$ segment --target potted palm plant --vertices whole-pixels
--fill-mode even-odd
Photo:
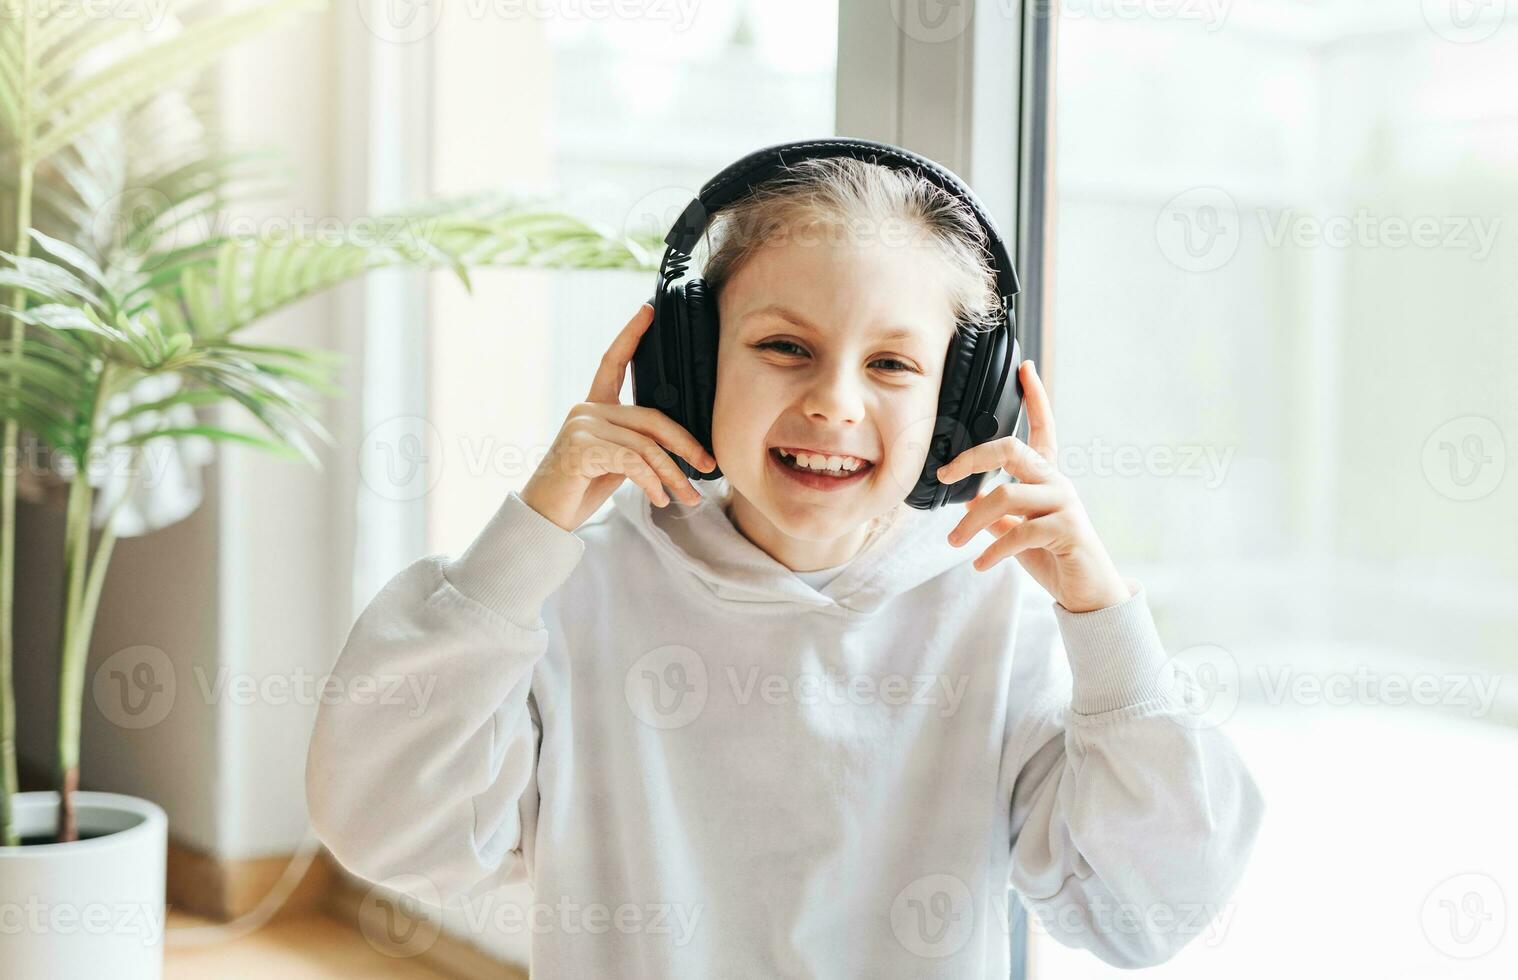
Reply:
[[[145,453],[159,448],[203,458],[208,446],[237,443],[321,466],[320,445],[334,442],[319,421],[319,397],[340,394],[333,382],[338,361],[329,351],[257,342],[247,334],[260,317],[383,265],[448,269],[469,286],[468,269],[489,264],[566,268],[652,268],[655,242],[629,239],[566,216],[540,198],[487,194],[447,200],[349,224],[347,231],[314,239],[214,233],[208,220],[271,175],[266,157],[223,153],[189,91],[175,87],[230,45],[312,6],[311,0],[274,0],[182,24],[170,18],[149,44],[114,29],[110,20],[81,20],[76,0],[0,0],[0,242],[0,413],[6,462],[0,488],[0,903],[21,911],[20,929],[0,945],[0,976],[161,976],[167,822],[160,807],[130,796],[79,791],[79,753],[85,667],[96,611],[115,542],[133,505]],[[59,464],[46,474],[26,473],[37,499],[61,497],[66,508],[61,642],[57,654],[59,704],[54,791],[18,792],[13,684],[16,499],[22,446],[41,447]]]

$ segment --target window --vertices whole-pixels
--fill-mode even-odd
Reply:
[[[1267,830],[1231,908],[1156,977],[1319,975],[1447,976],[1464,966],[1504,973],[1513,959],[1454,960],[1475,951],[1436,941],[1451,909],[1479,907],[1481,888],[1441,893],[1459,872],[1496,873],[1518,861],[1510,830],[1485,815],[1512,811],[1512,791],[1493,776],[1513,744],[1511,700],[1481,705],[1463,681],[1494,681],[1513,660],[1518,486],[1502,474],[1518,409],[1512,324],[1513,210],[1518,114],[1511,97],[1518,28],[1505,4],[1419,3],[1090,4],[1062,3],[1057,45],[1054,297],[1049,339],[1060,442],[1089,511],[1123,570],[1145,582],[1167,646],[1213,660],[1238,708],[1225,722],[1268,791]],[[1034,931],[1031,976],[1080,979],[1125,975]],[[1436,706],[1402,702],[1378,681],[1425,680],[1442,692]]]
[[[685,22],[677,4],[652,5],[642,20],[525,17],[506,21],[444,20],[434,37],[433,181],[442,195],[486,186],[557,188],[574,213],[612,229],[664,233],[703,183],[728,163],[763,145],[834,133],[837,2],[725,0],[692,6]],[[440,481],[427,498],[427,550],[455,554],[466,546],[508,492],[525,484],[556,433],[569,406],[584,397],[605,347],[641,303],[653,294],[654,272],[490,270],[477,274],[472,298],[456,282],[434,277],[429,319],[427,371],[431,423],[446,436]]]

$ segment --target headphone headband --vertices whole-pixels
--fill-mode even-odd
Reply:
[[[808,140],[779,144],[756,151],[727,167],[706,183],[672,227],[665,240],[669,250],[689,256],[716,212],[752,191],[755,186],[781,173],[790,163],[805,159],[843,156],[887,166],[900,171],[914,171],[969,206],[986,234],[985,244],[995,267],[999,292],[1004,302],[1021,291],[1016,272],[998,227],[966,184],[951,171],[934,161],[899,147],[860,138]]]
[[[905,500],[910,506],[927,510],[952,502],[970,502],[980,488],[984,474],[974,474],[947,486],[936,481],[935,471],[970,446],[1014,433],[1022,417],[1022,391],[1015,372],[1021,356],[1012,298],[1021,290],[1007,247],[994,222],[965,183],[940,164],[899,147],[862,139],[826,138],[775,145],[747,155],[708,181],[669,231],[653,303],[656,316],[631,360],[635,403],[657,408],[690,431],[708,452],[715,452],[712,438],[720,328],[716,297],[702,276],[681,281],[692,260],[693,252],[715,213],[804,158],[849,157],[919,176],[968,205],[980,224],[1003,303],[1003,317],[995,330],[955,331],[947,351],[932,438],[922,472]],[[720,468],[707,475],[669,450],[665,450],[691,480],[721,478]]]

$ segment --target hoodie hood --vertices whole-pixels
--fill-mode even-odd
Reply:
[[[947,535],[965,514],[963,505],[946,506],[933,511],[920,511],[902,503],[883,517],[880,524],[842,572],[818,591],[741,534],[723,510],[733,490],[725,476],[713,481],[694,481],[703,501],[692,507],[674,501],[666,508],[656,508],[641,487],[628,480],[613,493],[616,518],[627,520],[674,572],[691,574],[717,598],[744,603],[778,603],[862,613],[874,612],[889,599],[971,560],[985,548],[980,539],[956,549],[947,543]]]

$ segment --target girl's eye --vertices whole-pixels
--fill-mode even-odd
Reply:
[[[763,342],[755,345],[757,349],[772,349],[783,354],[805,353],[804,349],[793,342],[776,340]],[[880,358],[872,363],[893,365],[886,369],[895,372],[911,372],[916,371],[912,366],[898,359],[892,358]],[[790,348],[794,350],[782,350],[782,348]]]

